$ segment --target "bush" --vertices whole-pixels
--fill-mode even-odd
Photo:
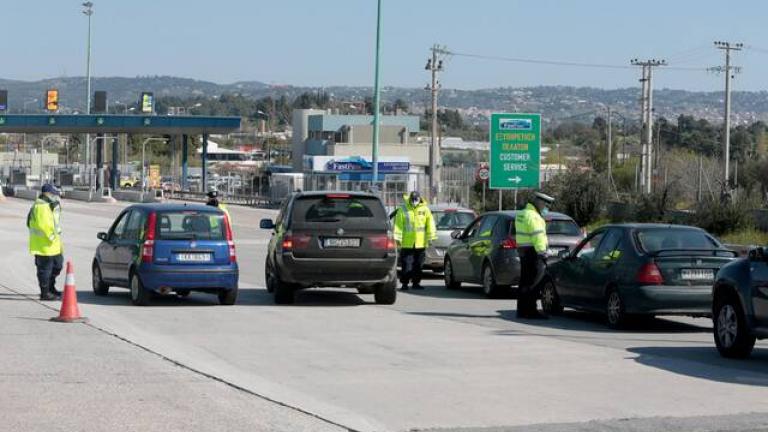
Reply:
[[[692,223],[697,226],[711,233],[719,236],[748,229],[754,225],[750,212],[746,211],[747,207],[740,201],[719,200],[710,198],[704,200],[697,204],[695,213],[692,217]]]
[[[609,185],[605,176],[592,172],[582,172],[572,169],[557,176],[545,184],[544,192],[553,196],[556,200],[551,209],[564,213],[572,217],[580,226],[584,226],[598,218],[603,210],[609,195]]]

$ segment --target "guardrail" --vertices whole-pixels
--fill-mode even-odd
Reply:
[[[221,201],[226,204],[234,204],[247,206],[268,208],[272,207],[272,202],[267,196],[229,194],[231,195],[221,195]],[[199,192],[177,191],[164,192],[164,197],[168,199],[174,199],[190,201],[197,201],[204,202],[208,200],[206,193]]]

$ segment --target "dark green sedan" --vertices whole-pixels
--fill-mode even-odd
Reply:
[[[592,233],[572,250],[561,252],[559,261],[550,265],[549,276],[542,289],[542,307],[548,314],[558,314],[566,307],[605,314],[609,327],[620,328],[633,316],[675,315],[704,316],[711,315],[712,305],[711,288],[717,271],[736,257],[736,253],[727,249],[704,230],[688,226],[647,224],[618,224],[603,227]]]

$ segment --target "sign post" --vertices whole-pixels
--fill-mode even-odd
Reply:
[[[495,113],[491,116],[490,135],[490,176],[489,187],[500,191],[499,195],[501,198],[501,190],[508,189],[540,188],[541,144],[541,114]]]

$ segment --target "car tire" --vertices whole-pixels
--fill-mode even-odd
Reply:
[[[152,294],[151,292],[145,289],[139,277],[136,273],[132,273],[130,280],[130,294],[132,303],[137,306],[148,306],[151,300]]]
[[[393,279],[392,281],[379,285],[375,288],[374,293],[374,299],[376,304],[383,305],[391,305],[395,303],[397,295],[397,281]]]
[[[239,292],[237,285],[231,289],[218,292],[218,298],[221,305],[225,305],[230,306],[235,304],[237,300],[238,294],[238,290]]]
[[[482,277],[482,283],[483,291],[486,297],[492,299],[498,298],[502,297],[505,290],[503,286],[497,285],[495,277],[492,267],[487,263],[483,266]]]
[[[274,300],[275,304],[282,305],[286,305],[295,303],[295,292],[294,288],[290,285],[283,282],[277,277],[273,276],[272,281],[273,279]]]
[[[748,357],[752,352],[756,339],[754,335],[750,334],[743,311],[739,302],[735,295],[728,295],[720,298],[716,302],[713,319],[713,333],[717,349],[722,356],[728,358],[737,358],[739,359]]]
[[[456,290],[461,288],[461,282],[455,280],[455,278],[451,260],[448,257],[445,261],[443,272],[445,287],[450,290]]]
[[[99,265],[96,263],[94,263],[92,269],[92,287],[93,291],[96,296],[106,296],[109,291],[110,286],[103,282],[101,271]]]
[[[624,327],[628,320],[623,300],[617,290],[612,289],[607,292],[606,299],[605,313],[608,327],[615,329],[620,329]]]
[[[274,282],[275,278],[273,274],[268,270],[265,270],[265,283],[266,289],[268,293],[273,293],[275,289],[274,288]]]
[[[548,279],[545,283],[542,289],[541,296],[541,303],[544,313],[548,315],[558,315],[562,314],[564,308],[560,300],[554,281]]]

